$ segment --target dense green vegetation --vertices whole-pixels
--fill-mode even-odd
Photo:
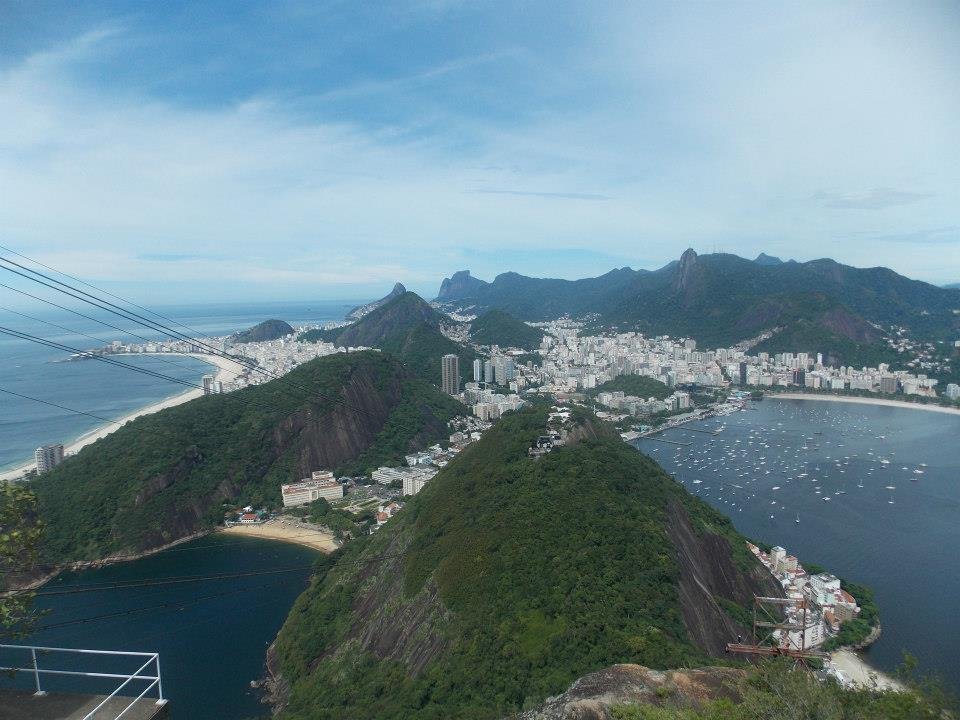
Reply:
[[[738,700],[724,699],[691,702],[691,698],[669,695],[659,698],[663,705],[639,704],[621,706],[613,709],[614,720],[939,720],[954,717],[960,709],[954,699],[945,693],[937,683],[926,680],[914,680],[907,670],[901,673],[901,678],[912,689],[908,692],[875,692],[863,690],[845,690],[833,682],[823,682],[810,673],[796,670],[785,660],[764,663],[750,671],[744,679],[730,689]]]
[[[234,343],[243,343],[262,342],[274,340],[294,334],[294,330],[287,322],[280,320],[272,319],[262,322],[246,331],[238,332],[230,337],[230,341]]]
[[[18,580],[28,578],[31,571],[35,571],[38,557],[38,547],[43,528],[36,515],[36,499],[33,493],[21,483],[2,481],[0,485],[0,592],[16,586]],[[20,592],[13,594],[0,594],[0,641],[21,637],[28,634],[38,618],[38,614],[32,608],[33,592]]]
[[[623,442],[594,418],[577,415],[582,440],[533,461],[526,451],[545,426],[546,410],[535,407],[509,414],[441,472],[383,530],[346,546],[340,559],[299,598],[277,640],[277,656],[282,674],[291,684],[290,702],[281,716],[289,720],[332,718],[500,718],[563,690],[575,677],[617,662],[636,662],[659,668],[703,664],[711,660],[688,638],[678,600],[679,566],[666,527],[669,514],[685,507],[696,533],[716,533],[728,540],[738,569],[757,568],[728,519],[684,491],[656,463]]]
[[[446,437],[446,420],[463,410],[461,405],[408,373],[394,360],[378,352],[326,356],[306,364],[277,380],[224,395],[210,395],[131,422],[32,482],[47,529],[43,555],[57,561],[89,559],[156,546],[219,522],[224,503],[279,506],[279,484],[296,480],[320,466],[354,470],[385,461],[400,462],[403,453]],[[337,403],[345,396],[366,408],[362,413]]]
[[[465,377],[476,355],[473,351],[458,344],[444,336],[439,329],[445,318],[413,292],[405,292],[367,314],[359,320],[347,326],[330,330],[314,330],[300,335],[300,340],[307,342],[328,341],[340,347],[359,346],[379,348],[394,355],[418,376],[436,385],[441,385],[441,356],[451,353],[457,354],[460,359],[460,375]]]
[[[502,348],[517,348],[525,350],[533,350],[538,348],[543,339],[543,332],[520,321],[507,313],[500,310],[491,310],[481,315],[471,322],[470,331],[471,340],[478,345],[498,345]]]
[[[647,399],[651,397],[662,400],[670,395],[672,391],[667,385],[656,379],[651,377],[635,375],[622,375],[589,390],[587,394],[594,397],[602,392],[612,392],[621,391],[628,395]]]

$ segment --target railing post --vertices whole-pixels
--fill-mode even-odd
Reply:
[[[31,654],[34,673],[36,690],[35,695],[38,696],[45,696],[47,693],[41,689],[39,677],[38,665],[35,648],[31,646]]]
[[[154,657],[156,664],[156,675],[157,679],[158,695],[157,704],[160,705],[167,703],[163,696],[161,674],[160,670],[159,657],[159,653],[155,653]]]

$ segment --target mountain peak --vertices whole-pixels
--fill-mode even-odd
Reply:
[[[403,284],[397,281],[390,293],[378,300],[354,308],[345,316],[349,320],[357,320],[389,302],[395,298],[405,294],[407,291]]]
[[[758,265],[769,266],[773,266],[783,264],[783,260],[778,257],[768,255],[762,252],[752,261]]]
[[[450,277],[443,280],[437,296],[437,300],[455,300],[470,296],[478,290],[488,284],[484,281],[477,278],[472,277],[469,270],[461,270],[456,272]]]

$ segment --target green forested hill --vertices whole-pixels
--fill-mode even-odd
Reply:
[[[273,319],[264,321],[249,329],[230,336],[230,341],[234,343],[245,343],[262,342],[274,340],[294,334],[294,330],[287,322],[280,320]]]
[[[332,342],[339,347],[359,346],[376,347],[390,353],[399,359],[418,376],[438,386],[441,380],[441,357],[452,352],[460,357],[461,377],[465,375],[476,356],[474,352],[447,338],[440,330],[444,317],[413,292],[406,292],[384,303],[355,322],[344,327],[324,331],[316,330],[302,334],[299,339],[309,342],[323,341]]]
[[[500,718],[561,691],[577,676],[619,662],[637,662],[660,668],[704,663],[710,655],[721,655],[724,642],[744,632],[721,608],[716,598],[744,606],[757,593],[778,592],[726,518],[690,495],[650,459],[634,450],[591,416],[580,416],[571,431],[571,444],[533,461],[526,451],[545,426],[546,410],[536,407],[509,414],[433,479],[394,520],[373,536],[350,544],[318,574],[293,608],[270,656],[270,667],[291,685],[282,717],[288,720],[332,718]]]
[[[403,453],[445,437],[447,419],[463,410],[461,405],[413,376],[391,358],[375,351],[317,358],[275,381],[223,395],[210,395],[133,421],[32,482],[46,529],[44,555],[55,562],[94,558],[158,546],[220,521],[223,502],[280,505],[279,484],[302,478],[315,468],[359,469],[401,459]]]
[[[526,350],[533,350],[539,347],[544,334],[541,330],[534,328],[499,310],[491,310],[481,315],[471,322],[470,332],[471,340],[478,345],[498,345],[504,348],[518,348]]]
[[[659,399],[663,399],[670,395],[672,391],[667,385],[652,377],[633,375],[621,375],[588,391],[588,395],[595,396],[602,392],[610,392],[621,391],[626,394],[646,399],[652,397]]]

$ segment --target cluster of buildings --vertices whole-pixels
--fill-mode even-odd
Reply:
[[[788,598],[795,600],[795,604],[786,607],[788,621],[798,627],[792,631],[776,630],[781,645],[785,647],[810,649],[818,646],[839,632],[841,624],[856,617],[861,611],[853,597],[841,587],[840,580],[833,575],[825,573],[809,575],[795,557],[779,546],[772,548],[769,554],[748,542],[747,547],[771,573],[782,586]]]
[[[832,367],[824,364],[821,353],[813,357],[806,353],[779,353],[772,356],[767,353],[760,353],[755,356],[743,356],[736,365],[726,368],[734,382],[742,386],[781,387],[797,387],[828,390],[857,390],[885,394],[898,394],[932,397],[937,397],[935,388],[939,381],[924,374],[916,375],[904,370],[892,371],[888,364],[881,363],[877,368]]]
[[[681,412],[692,408],[690,396],[686,391],[675,391],[669,396],[661,400],[654,397],[644,398],[628,395],[621,391],[600,392],[596,398],[597,403],[606,407],[634,416],[648,416],[663,413]]]
[[[261,384],[282,375],[315,358],[345,351],[353,351],[364,348],[338,348],[327,342],[300,342],[296,334],[275,340],[232,345],[227,337],[191,342],[180,340],[163,340],[141,343],[122,343],[116,340],[106,347],[89,352],[102,355],[147,354],[194,355],[198,356],[231,354],[254,362],[259,369],[254,371],[239,362],[226,373],[203,376],[202,383],[205,394],[230,392],[251,385]]]
[[[548,415],[545,434],[539,436],[528,450],[528,454],[535,459],[550,452],[555,448],[565,444],[570,424],[570,409],[554,405]]]
[[[693,339],[661,337],[649,338],[634,331],[607,336],[581,335],[582,324],[566,319],[541,324],[547,334],[541,345],[542,366],[538,368],[515,366],[517,391],[537,384],[541,392],[561,395],[589,390],[622,375],[637,375],[655,378],[670,387],[692,385],[707,387],[797,387],[834,390],[859,390],[868,392],[936,397],[937,380],[923,373],[891,369],[886,363],[874,368],[834,367],[825,363],[821,353],[750,353],[749,348],[770,334],[727,348],[701,350]],[[610,407],[628,405],[625,411],[635,414],[682,409],[685,400],[679,395],[667,401],[673,408],[658,408],[641,398],[628,400],[612,394],[601,394],[599,402]],[[950,400],[960,399],[960,387],[951,383],[942,394]]]
[[[270,518],[270,513],[264,509],[255,510],[252,506],[248,506],[237,512],[229,514],[225,519],[225,525],[251,525],[262,524]]]

